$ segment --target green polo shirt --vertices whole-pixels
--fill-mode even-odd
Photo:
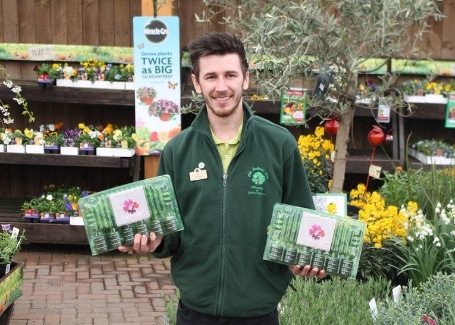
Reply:
[[[227,173],[227,170],[230,163],[239,146],[240,142],[242,129],[243,127],[243,123],[241,123],[236,134],[233,138],[226,142],[224,142],[215,135],[211,129],[213,139],[216,145],[222,161],[224,173]]]

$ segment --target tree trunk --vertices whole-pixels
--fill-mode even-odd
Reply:
[[[339,126],[336,138],[335,148],[334,169],[331,191],[333,193],[341,193],[343,190],[345,176],[346,166],[346,159],[348,143],[350,140],[350,128],[352,123],[352,119],[354,111],[354,103],[351,108],[343,112],[343,114],[338,115],[339,122]]]

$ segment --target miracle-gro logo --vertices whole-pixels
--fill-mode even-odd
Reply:
[[[145,26],[144,30],[144,34],[147,39],[152,43],[153,43],[157,44],[162,42],[167,38],[168,32],[168,27],[160,20],[152,20],[149,24]]]

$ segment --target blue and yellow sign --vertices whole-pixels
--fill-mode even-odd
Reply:
[[[159,154],[166,143],[181,130],[180,104],[181,100],[180,73],[179,22],[178,17],[134,17],[133,21],[135,82],[135,99],[136,148],[136,155],[148,155]]]

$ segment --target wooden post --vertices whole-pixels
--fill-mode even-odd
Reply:
[[[157,170],[160,157],[159,155],[150,155],[144,157],[144,179],[155,177],[157,174]],[[155,14],[153,10],[153,0],[142,0],[141,8],[141,12],[142,16],[154,16]],[[157,16],[170,16],[173,14],[172,1],[168,1],[164,4],[158,5],[158,11]]]
[[[158,11],[157,15],[160,16],[171,16],[173,13],[172,1],[168,0],[165,4],[158,4]],[[155,14],[153,11],[153,0],[142,0],[141,9],[142,16],[154,16]]]

